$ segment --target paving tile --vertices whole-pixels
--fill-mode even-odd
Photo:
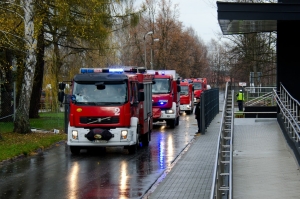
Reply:
[[[286,198],[293,199],[300,198],[300,173],[298,169],[299,166],[295,160],[293,155],[284,137],[276,119],[240,118],[235,118],[234,125],[233,182],[233,198],[236,199],[281,199]],[[155,199],[176,199],[209,199],[210,195],[217,143],[219,133],[222,111],[214,118],[204,135],[197,136],[189,148],[163,180],[151,194],[146,198]],[[223,107],[221,100],[219,108]],[[192,128],[188,130],[195,131]]]

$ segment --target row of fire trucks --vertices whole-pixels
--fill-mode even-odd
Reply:
[[[70,95],[65,95],[64,91],[65,83],[60,83],[59,86],[60,91],[58,95],[59,101],[64,103],[67,107],[68,124],[67,129],[68,138],[67,142],[73,154],[78,154],[82,148],[95,147],[124,146],[130,153],[134,153],[140,145],[148,145],[151,138],[151,133],[153,126],[153,122],[164,120],[169,127],[173,128],[179,124],[180,108],[180,95],[181,91],[180,80],[176,78],[176,74],[175,70],[153,71],[148,71],[143,68],[124,68],[119,69],[115,68],[106,69],[98,68],[80,68],[80,74],[75,75],[71,83],[72,87]]]
[[[208,89],[207,80],[206,78],[191,78],[193,79],[189,79],[181,80],[180,87],[181,85],[180,100],[180,110],[186,112],[186,114],[190,114],[193,113],[194,107],[194,106],[196,103],[196,97],[200,97],[203,91],[207,90]]]

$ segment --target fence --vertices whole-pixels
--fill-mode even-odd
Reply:
[[[14,107],[15,102],[14,101],[15,92],[13,91],[10,92],[6,91],[2,91],[2,89],[1,88],[0,97],[0,122],[12,122],[14,117],[15,109],[15,105]]]
[[[51,104],[46,100],[47,101],[42,101],[39,107],[39,112],[40,118],[30,119],[30,125],[32,129],[39,129],[48,130],[59,129],[63,129],[63,124],[62,117],[64,109],[60,108],[57,109],[57,111],[52,111],[51,106]],[[11,90],[13,91],[8,91],[4,90],[1,86],[0,95],[0,132],[12,132],[13,130],[14,114],[15,116],[16,108],[15,89]]]
[[[205,91],[201,94],[200,105],[200,130],[201,134],[205,134],[205,131],[206,129],[214,118],[219,112],[219,89],[217,88],[213,88],[215,89],[210,89]]]
[[[215,163],[213,173],[213,179],[210,197],[210,199],[218,199],[225,198],[232,199],[232,170],[233,164],[232,157],[233,149],[234,115],[234,91],[228,91],[228,82],[226,85],[224,102],[223,107],[220,129],[219,133]]]

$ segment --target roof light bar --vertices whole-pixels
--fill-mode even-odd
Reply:
[[[125,71],[121,68],[110,68],[109,71],[109,73],[122,73]]]
[[[101,68],[80,68],[80,73],[99,73],[100,72],[101,74],[102,70]]]
[[[123,72],[135,73],[139,72],[140,73],[145,73],[147,70],[145,68],[141,67],[136,68],[130,67],[126,67],[122,68],[80,68],[80,73],[125,73]]]

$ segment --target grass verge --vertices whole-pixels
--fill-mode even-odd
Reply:
[[[40,118],[36,119],[30,119],[30,123],[32,128],[42,129],[45,130],[50,131],[50,133],[39,133],[35,132],[27,134],[20,134],[12,132],[13,128],[13,122],[6,122],[0,123],[0,129],[2,140],[0,140],[0,162],[22,155],[26,155],[25,156],[34,154],[37,150],[41,149],[43,150],[62,140],[66,140],[67,136],[63,131],[64,127],[64,117],[63,113],[41,113]],[[61,133],[56,134],[52,133],[54,128],[60,130]]]

